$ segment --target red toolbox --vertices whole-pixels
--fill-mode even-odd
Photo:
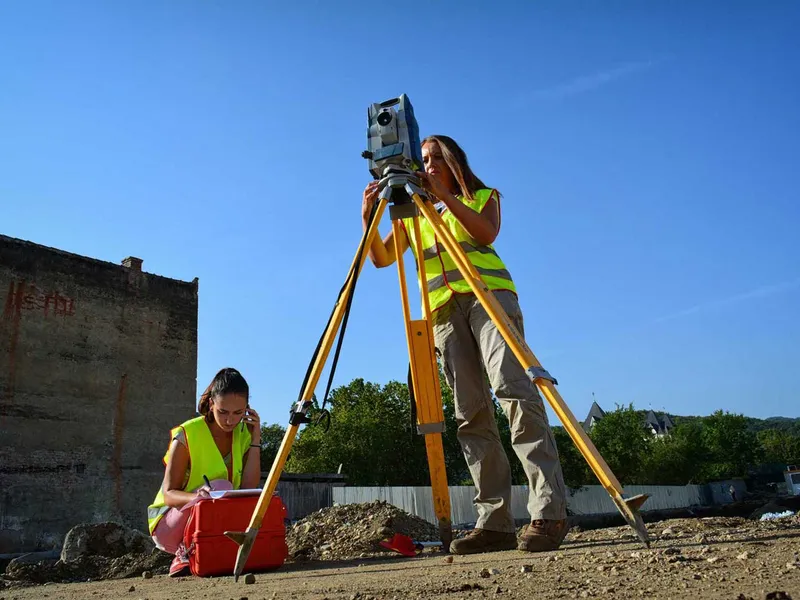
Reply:
[[[184,544],[187,549],[192,575],[199,576],[233,575],[239,546],[224,534],[225,530],[245,532],[255,509],[259,495],[248,496],[235,496],[204,500],[193,506],[184,534]],[[279,496],[273,495],[242,573],[254,572],[278,568],[283,565],[288,555],[285,532],[286,507]]]

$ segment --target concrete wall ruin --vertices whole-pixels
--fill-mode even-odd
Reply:
[[[146,531],[146,510],[163,478],[162,458],[168,444],[168,428],[195,414],[198,292],[197,280],[185,282],[142,272],[140,259],[127,258],[122,265],[96,260],[0,235],[0,486],[0,554],[59,548],[68,529],[81,522],[115,520]]]

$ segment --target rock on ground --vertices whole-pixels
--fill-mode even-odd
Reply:
[[[69,530],[64,541],[61,554],[61,560],[67,562],[88,556],[120,557],[129,554],[142,554],[151,552],[155,547],[151,538],[143,533],[114,522],[104,522],[102,523],[86,523],[78,525]]]
[[[68,582],[133,577],[138,577],[145,569],[158,574],[167,572],[174,556],[156,549],[151,539],[143,533],[117,523],[106,522],[93,524],[81,524],[74,527],[67,533],[60,555],[52,559],[36,560],[32,554],[11,561],[4,571],[3,578],[8,581],[35,583]]]

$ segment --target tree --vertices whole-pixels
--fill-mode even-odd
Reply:
[[[756,436],[748,427],[747,419],[742,414],[733,414],[718,410],[703,420],[702,438],[704,445],[708,452],[708,459],[702,472],[706,480],[714,480],[745,476],[748,468],[756,459],[759,448]]]
[[[430,480],[424,440],[412,427],[408,387],[394,380],[383,386],[357,378],[347,385],[333,389],[330,400],[331,428],[326,432],[320,426],[308,426],[301,431],[287,462],[286,470],[292,472],[336,472],[340,464],[350,483],[358,485],[430,485]],[[319,409],[316,405],[309,413],[314,418]]]
[[[704,443],[703,431],[704,427],[702,420],[691,420],[682,422],[673,429],[668,436],[656,439],[652,441],[649,452],[645,458],[645,465],[641,483],[657,485],[683,485],[703,482],[703,472],[710,456],[709,452]]]
[[[787,431],[773,429],[763,430],[758,432],[757,437],[761,453],[761,457],[764,463],[778,465],[783,469],[786,465],[800,463],[800,436],[795,435]]]
[[[286,431],[285,428],[278,424],[270,424],[272,425],[261,424],[261,471],[269,471],[277,455],[284,436]]]
[[[569,488],[578,488],[585,485],[598,483],[595,475],[591,471],[587,462],[580,452],[566,429],[562,426],[553,426],[552,428],[556,443],[565,483]]]
[[[652,435],[646,431],[640,413],[630,405],[627,409],[619,406],[615,411],[607,412],[603,419],[595,424],[590,434],[592,440],[600,453],[623,485],[639,482],[645,475],[645,461],[652,443]]]

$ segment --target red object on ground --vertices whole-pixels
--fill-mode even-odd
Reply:
[[[412,557],[417,555],[416,546],[410,537],[402,534],[395,534],[389,541],[381,541],[380,545],[388,549],[393,550],[407,556]]]
[[[233,575],[239,546],[224,534],[225,530],[245,532],[260,496],[254,495],[204,500],[194,505],[184,533],[184,542],[188,555],[192,574],[198,576]],[[274,569],[283,565],[288,555],[284,519],[287,514],[286,508],[279,496],[273,495],[242,573]]]

